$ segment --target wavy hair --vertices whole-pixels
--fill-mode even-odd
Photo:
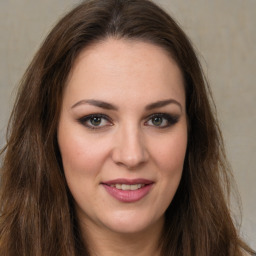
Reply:
[[[228,199],[232,177],[225,155],[221,133],[215,115],[215,110],[210,90],[190,41],[174,20],[160,8],[150,1],[144,0],[94,0],[83,2],[60,20],[45,40],[25,73],[20,85],[17,97],[8,127],[7,142],[1,154],[3,161],[1,169],[0,202],[1,206],[0,225],[0,256],[68,256],[89,255],[86,242],[82,241],[81,234],[72,199],[65,180],[57,139],[57,129],[63,93],[67,79],[74,62],[81,51],[88,46],[110,37],[148,42],[161,47],[167,51],[180,67],[185,81],[186,105],[189,126],[187,150],[181,182],[174,198],[165,215],[165,224],[160,245],[164,256],[190,256],[194,255],[221,256],[241,256],[243,250],[253,253],[240,238],[230,214]]]

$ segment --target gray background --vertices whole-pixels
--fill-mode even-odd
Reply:
[[[225,141],[228,156],[233,167],[234,173],[242,199],[243,207],[243,218],[241,232],[250,245],[256,248],[256,137],[256,86],[255,82],[256,40],[256,0],[196,0],[192,1],[184,0],[159,0],[158,3],[173,15],[193,41],[212,88]],[[0,105],[0,146],[4,146],[5,131],[8,119],[15,97],[18,82],[35,52],[46,35],[59,18],[74,5],[81,1],[75,0],[0,0]]]

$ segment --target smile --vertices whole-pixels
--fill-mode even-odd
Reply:
[[[105,188],[105,189],[108,194],[115,199],[122,202],[129,203],[135,202],[140,200],[144,198],[151,191],[154,184],[154,182],[150,180],[142,179],[132,179],[134,180],[126,179],[118,179],[109,181],[100,184]]]
[[[137,190],[144,187],[146,185],[144,184],[135,184],[131,185],[127,184],[112,184],[109,186],[114,187],[117,189],[126,191],[129,190]]]

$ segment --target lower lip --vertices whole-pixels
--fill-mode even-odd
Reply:
[[[149,184],[139,189],[135,190],[121,190],[114,187],[109,186],[105,184],[102,184],[108,193],[113,197],[118,200],[122,202],[135,202],[140,200],[146,196],[150,191],[153,185],[154,184]]]

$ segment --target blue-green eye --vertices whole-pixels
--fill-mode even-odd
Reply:
[[[94,114],[90,115],[80,118],[78,121],[82,124],[91,129],[99,129],[107,126],[111,126],[112,124],[112,123],[109,118],[105,115],[99,114]]]
[[[180,117],[164,113],[157,113],[159,114],[154,114],[149,117],[145,124],[148,126],[151,126],[159,128],[166,128],[172,125],[173,125],[178,122],[179,118]]]
[[[167,120],[162,117],[158,116],[156,116],[151,119],[151,123],[155,126],[166,126],[167,122]]]
[[[102,123],[102,117],[94,116],[95,117],[91,117],[88,121],[89,121],[90,125],[95,126],[100,126]]]

